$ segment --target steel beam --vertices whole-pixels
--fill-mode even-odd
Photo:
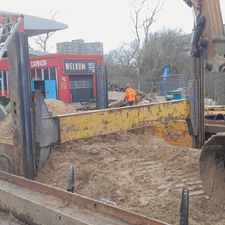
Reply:
[[[50,186],[5,173],[0,171],[0,210],[8,211],[15,217],[24,222],[29,224],[50,225],[125,225],[169,225],[169,224],[143,216],[94,200],[75,194],[55,188]]]
[[[82,113],[77,113],[56,117],[59,123],[60,143],[75,141],[79,139],[83,139],[101,135],[105,135],[120,132],[120,131],[135,130],[148,127],[152,128],[150,130],[153,135],[156,134],[161,137],[163,136],[167,136],[167,140],[174,140],[171,142],[176,143],[177,135],[179,133],[191,141],[192,138],[189,134],[187,126],[181,125],[183,128],[179,130],[179,125],[183,124],[176,121],[182,122],[186,125],[186,121],[189,117],[189,105],[187,100],[183,100],[181,101],[165,102],[152,104],[120,108],[101,110]],[[188,147],[193,142],[188,141]],[[168,126],[172,127],[167,131]],[[176,135],[171,135],[176,132]],[[174,122],[173,127],[171,124]]]
[[[24,176],[30,179],[34,178],[36,171],[34,155],[35,155],[34,132],[33,115],[32,106],[33,104],[31,94],[30,74],[29,63],[29,58],[28,41],[26,35],[22,32],[17,32],[14,36],[9,44],[7,49],[8,53],[9,68],[10,84],[10,94],[11,102],[12,106],[13,130],[14,141],[16,146],[15,157],[15,173]]]

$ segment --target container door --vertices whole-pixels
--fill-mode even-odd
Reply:
[[[34,90],[39,90],[42,94],[44,98],[46,98],[45,83],[45,81],[41,80],[36,81],[35,79],[34,84]]]
[[[94,76],[85,75],[81,75],[83,76],[71,76],[70,79],[70,91],[72,99],[72,102],[84,102],[89,101],[93,99],[93,84],[92,77]]]
[[[55,99],[57,98],[56,91],[56,81],[54,80],[45,80],[45,93],[46,99]]]
[[[31,80],[31,90],[32,92],[35,91],[35,81],[33,80]]]

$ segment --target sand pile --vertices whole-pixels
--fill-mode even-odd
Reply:
[[[26,224],[18,220],[11,215],[6,212],[4,212],[0,211],[0,225],[26,225]]]
[[[45,99],[45,103],[48,109],[48,110],[52,115],[53,116],[66,114],[73,113],[77,112],[76,108],[73,106],[69,104],[65,103],[62,101],[51,99]]]
[[[46,105],[49,112],[52,116],[60,115],[77,112],[75,107],[71,105],[58,100],[48,99],[46,100],[45,101]],[[6,107],[5,109],[8,114],[6,118],[2,121],[0,123],[0,137],[12,139],[13,137],[12,119],[11,114],[11,104],[9,103]]]
[[[130,133],[124,133],[120,134],[104,136],[58,146],[54,150],[48,161],[38,175],[37,180],[66,190],[68,168],[70,165],[74,165],[76,169],[76,176],[75,189],[77,193],[99,200],[103,198],[107,199],[117,204],[117,206],[155,218],[173,224],[179,224],[179,211],[182,187],[187,184],[190,189],[190,224],[195,225],[210,225],[208,224],[220,225],[225,224],[224,211],[217,206],[206,197],[202,189],[202,185],[199,176],[199,169],[198,164],[199,154],[199,150],[171,146],[156,138],[143,135],[137,135]]]
[[[2,121],[0,123],[0,139],[1,137],[11,139],[13,138],[13,134],[12,119],[11,114],[8,114],[6,118]]]
[[[124,99],[124,92],[112,91],[108,91],[108,97],[109,101],[118,101],[119,100]]]

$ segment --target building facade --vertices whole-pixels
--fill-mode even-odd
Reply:
[[[57,52],[60,53],[66,53],[83,54],[98,54],[103,55],[103,44],[100,42],[84,42],[84,40],[80,39],[76,39],[78,40],[74,40],[71,42],[65,42],[57,43]]]
[[[40,56],[30,56],[30,72],[32,84],[32,90],[40,90],[43,94],[45,98],[58,99],[67,103],[74,102],[79,102],[90,101],[96,97],[96,67],[102,65],[103,61],[103,57],[100,55],[93,55],[63,54],[59,54],[51,54]],[[10,75],[8,72],[8,65],[7,58],[3,58],[0,62],[0,96],[8,96],[10,93]]]

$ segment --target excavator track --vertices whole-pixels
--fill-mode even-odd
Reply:
[[[219,133],[215,135],[214,135],[206,142],[202,148],[201,154],[200,157],[200,176],[203,184],[203,188],[209,198],[216,202],[220,207],[225,208],[225,197],[224,193],[225,187],[225,133]]]

